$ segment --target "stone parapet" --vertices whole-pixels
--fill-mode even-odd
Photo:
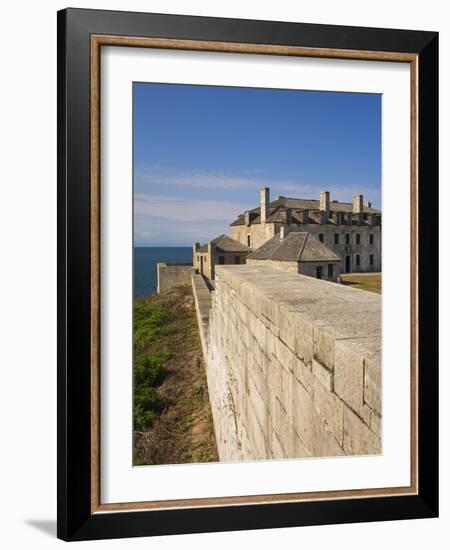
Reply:
[[[209,327],[209,319],[212,300],[211,292],[203,276],[192,272],[192,285],[194,298],[196,307],[197,317],[202,348],[205,358],[207,353],[207,343]]]
[[[381,297],[375,294],[296,274],[287,273],[265,266],[216,266],[216,290],[209,295],[208,320],[202,338],[207,365],[208,383],[220,460],[233,460],[374,454],[381,453]],[[194,294],[200,292],[194,289],[201,284],[193,278]]]
[[[157,293],[163,292],[181,284],[189,284],[193,268],[192,264],[170,264],[159,262],[157,265]]]

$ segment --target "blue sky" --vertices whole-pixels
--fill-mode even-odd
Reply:
[[[353,194],[360,193],[376,207],[381,207],[381,95],[361,94],[141,83],[133,83],[134,148],[134,237],[136,246],[189,246],[196,241],[204,242],[222,233],[228,233],[228,226],[243,210],[258,206],[260,187],[269,186],[272,199],[277,195],[302,198],[318,198],[320,191],[329,190],[332,199],[351,202]]]

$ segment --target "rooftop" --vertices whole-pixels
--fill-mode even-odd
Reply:
[[[268,204],[268,215],[266,222],[270,223],[277,222],[286,223],[286,217],[289,209],[291,210],[292,224],[301,224],[299,215],[301,211],[309,210],[309,223],[319,223],[320,201],[313,199],[299,199],[279,196]],[[346,203],[333,200],[329,202],[330,212],[339,212],[344,213],[353,211],[353,203]],[[260,223],[260,206],[249,210],[251,223],[254,224]],[[381,214],[382,211],[363,205],[363,213],[368,214]],[[229,225],[245,225],[245,213],[241,213],[234,222]]]
[[[251,249],[239,242],[235,240],[224,234],[223,234],[210,241],[211,243],[215,245],[217,252],[250,252]],[[199,252],[207,252],[208,246],[208,242],[199,247]]]
[[[314,236],[307,232],[291,232],[281,239],[279,235],[275,236],[253,252],[248,255],[248,259],[288,261],[304,262],[321,261],[340,261],[339,257]]]

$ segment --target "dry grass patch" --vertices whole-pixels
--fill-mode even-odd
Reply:
[[[372,274],[345,274],[341,275],[341,280],[342,284],[351,286],[359,289],[377,293],[380,294],[382,293],[382,282],[381,273],[376,273]]]

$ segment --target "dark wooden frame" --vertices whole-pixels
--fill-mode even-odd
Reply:
[[[379,29],[91,10],[69,9],[58,13],[58,534],[63,540],[75,540],[262,528],[431,517],[438,515],[438,293],[437,289],[438,225],[438,34],[431,32]],[[142,506],[125,503],[115,508],[102,507],[99,501],[98,398],[99,222],[99,177],[98,52],[102,44],[225,51],[401,61],[412,63],[412,196],[412,352],[416,368],[413,372],[412,438],[414,445],[411,491],[347,492],[265,498],[206,499],[202,502],[175,502],[146,503]]]

